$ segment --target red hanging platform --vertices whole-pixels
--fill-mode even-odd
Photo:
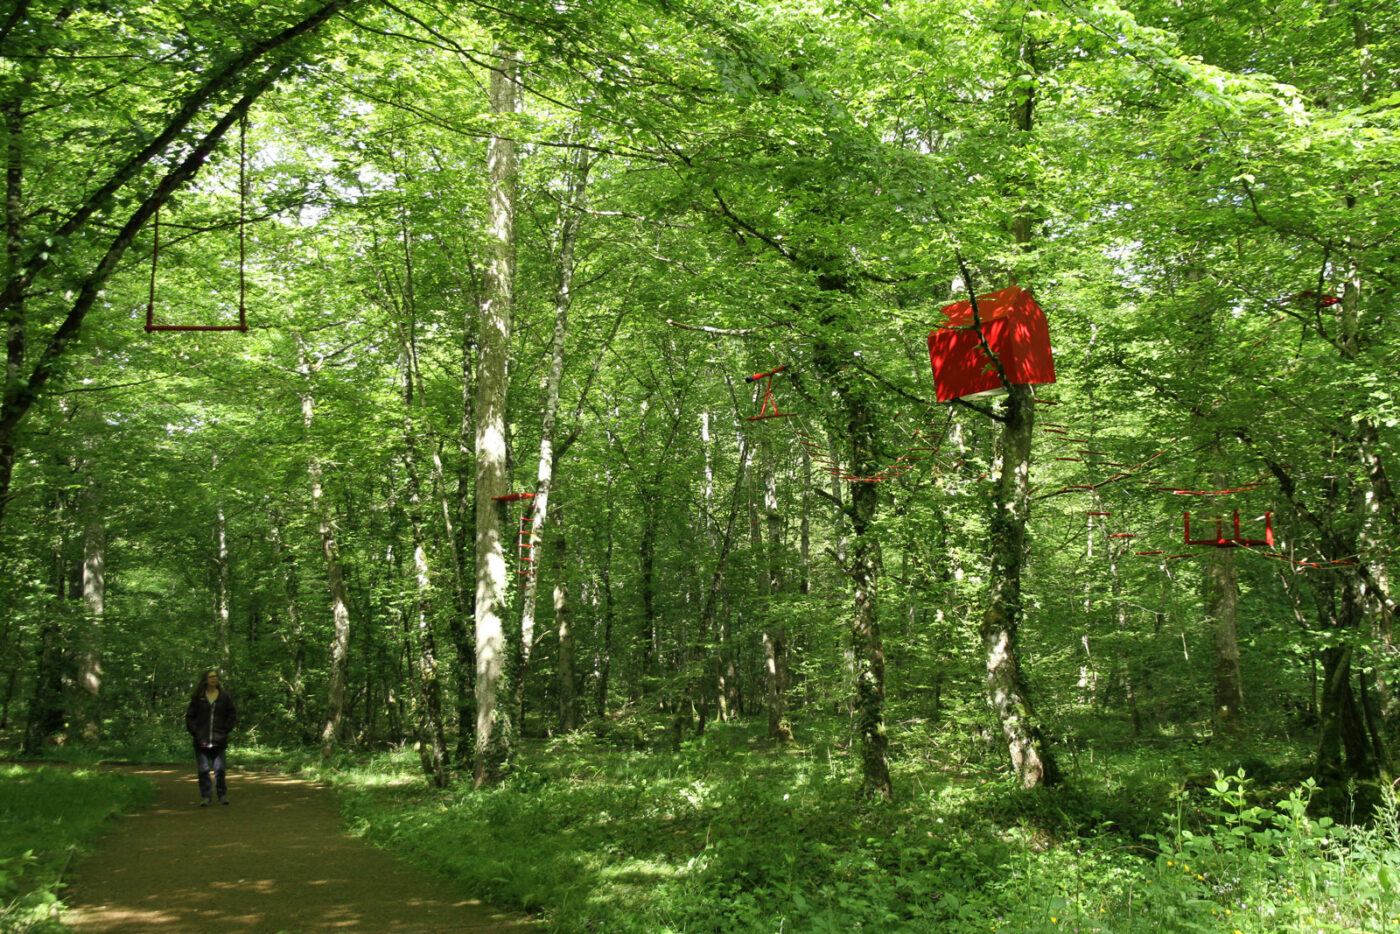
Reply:
[[[969,301],[951,304],[941,309],[948,321],[929,333],[928,344],[938,401],[991,397],[1006,392],[996,366],[983,347],[983,342],[1000,361],[1008,382],[1014,385],[1054,383],[1056,377],[1045,315],[1028,291],[1014,286],[977,297],[977,317],[981,333],[974,326],[973,304]]]
[[[1264,513],[1265,529],[1265,537],[1261,539],[1252,539],[1241,536],[1239,510],[1233,512],[1233,536],[1227,535],[1222,517],[1215,517],[1215,536],[1211,538],[1192,538],[1189,512],[1184,513],[1184,540],[1186,544],[1220,547],[1241,547],[1274,546],[1274,539],[1270,512]]]

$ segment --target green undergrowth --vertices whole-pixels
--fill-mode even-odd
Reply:
[[[560,932],[1139,931],[1395,931],[1400,934],[1400,839],[1392,796],[1378,821],[1363,826],[1310,815],[1312,788],[1300,783],[1254,781],[1246,771],[1204,781],[1182,769],[1197,766],[1139,748],[1097,753],[1092,768],[1081,763],[1067,788],[1024,792],[993,767],[969,766],[955,744],[915,722],[895,734],[895,803],[859,802],[852,755],[839,734],[790,750],[770,749],[749,726],[715,726],[677,752],[633,749],[580,733],[524,749],[508,782],[487,791],[429,789],[417,774],[417,757],[409,751],[329,773],[354,832],[449,876],[474,896],[538,913]]]
[[[0,765],[0,932],[64,930],[55,920],[62,883],[61,877],[73,855],[91,845],[110,817],[131,809],[150,799],[152,784],[140,777],[80,768],[47,766]]]

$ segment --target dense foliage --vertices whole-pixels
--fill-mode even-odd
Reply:
[[[1095,865],[1099,902],[1075,902],[1076,918],[1171,892],[1180,911],[1229,906],[1165,868],[1343,845],[1335,821],[1371,814],[1393,778],[1400,673],[1394,639],[1399,13],[1389,5],[892,0],[877,6],[809,2],[526,2],[509,8],[374,0],[101,4],[24,0],[0,22],[7,334],[0,440],[0,742],[33,755],[73,745],[148,754],[183,751],[178,717],[196,674],[222,668],[243,714],[242,740],[283,747],[318,745],[325,760],[410,748],[435,789],[436,834],[598,808],[639,824],[657,848],[657,872],[705,890],[674,899],[702,912],[771,917],[789,899],[792,927],[837,925],[841,860],[869,859],[889,890],[861,889],[864,923],[950,910],[929,819],[957,826],[938,852],[1012,875]],[[944,306],[1009,285],[1025,287],[1046,311],[1058,378],[1002,399],[936,404],[925,342]],[[1213,830],[1190,838],[1155,820],[1096,838],[1084,778],[1184,761],[1174,780],[1235,773],[1243,758],[1250,799],[1235,778],[1201,801],[1225,812]],[[763,859],[767,897],[689,832],[709,809],[769,815],[727,831],[802,838],[829,855],[784,878]],[[460,874],[515,902],[567,910],[568,877],[504,888],[480,867]],[[962,900],[967,918],[986,923],[1062,903],[1064,892]],[[1375,907],[1337,908],[1332,924],[1371,925],[1393,894],[1391,857],[1377,857]],[[553,743],[611,777],[573,782],[550,770],[539,744]],[[924,809],[940,770],[976,806]],[[142,331],[154,325],[237,323],[241,302],[247,333]],[[1265,538],[1263,548],[1183,543],[1186,512],[1195,538]],[[803,806],[741,800],[790,783]],[[1058,804],[1012,796],[1009,787],[1062,786]],[[761,750],[730,756],[728,737],[757,730]],[[657,930],[703,928],[701,916],[656,919]],[[1092,825],[1085,863],[1062,842]],[[1002,833],[986,853],[952,843]]]

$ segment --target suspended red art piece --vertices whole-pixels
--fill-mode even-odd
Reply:
[[[1253,547],[1274,545],[1274,537],[1270,512],[1266,512],[1263,517],[1265,524],[1263,539],[1245,538],[1241,533],[1239,511],[1235,510],[1233,514],[1233,534],[1230,533],[1221,517],[1216,517],[1213,537],[1208,534],[1204,537],[1193,537],[1189,512],[1184,514],[1184,540],[1186,544],[1197,545],[1207,545],[1217,547]]]
[[[975,315],[972,301],[957,302],[941,309],[948,321],[929,333],[928,343],[938,402],[991,397],[1006,391],[995,361],[988,354],[988,349],[1000,362],[1008,383],[1015,385],[1055,383],[1054,365],[1045,315],[1027,290],[1013,286],[977,297]]]
[[[781,365],[768,372],[755,374],[745,377],[745,383],[751,383],[766,380],[764,384],[764,394],[758,415],[747,417],[747,421],[792,417],[796,413],[783,413],[778,410],[777,402],[772,393],[772,381],[774,376],[787,369],[785,365]]]

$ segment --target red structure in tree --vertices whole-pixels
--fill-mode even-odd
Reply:
[[[754,374],[745,378],[745,383],[751,383],[766,379],[764,386],[764,394],[758,414],[747,418],[748,421],[791,417],[796,413],[783,413],[778,410],[777,404],[772,394],[772,380],[775,375],[785,370],[786,365],[781,365],[765,373]]]
[[[1264,513],[1265,529],[1265,537],[1261,539],[1246,538],[1241,535],[1239,511],[1235,510],[1233,516],[1233,536],[1227,536],[1222,517],[1216,517],[1214,538],[1192,538],[1191,525],[1189,512],[1184,513],[1184,540],[1187,545],[1206,545],[1225,548],[1236,547],[1274,546],[1274,539],[1270,512]]]
[[[523,566],[519,574],[528,576],[532,574],[534,567],[534,562],[530,552],[531,546],[530,542],[533,526],[533,512],[527,511],[521,515],[521,526],[518,532],[518,543],[519,559]],[[522,492],[500,496],[492,497],[492,501],[505,502],[529,501],[536,497],[535,493]]]
[[[938,402],[990,397],[1006,392],[997,365],[999,361],[1007,383],[1014,385],[1054,383],[1056,377],[1045,315],[1028,291],[1013,286],[977,297],[975,313],[971,300],[944,306],[942,310],[948,321],[929,333],[928,343]]]

